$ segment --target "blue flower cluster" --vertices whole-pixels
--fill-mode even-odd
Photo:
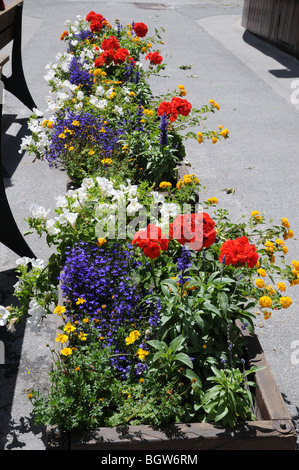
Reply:
[[[49,149],[45,152],[45,157],[48,161],[50,166],[56,166],[63,163],[63,156],[71,149],[73,144],[81,151],[86,148],[92,149],[97,145],[97,151],[103,159],[103,156],[112,157],[114,152],[119,151],[119,139],[122,134],[121,127],[116,128],[110,127],[108,121],[105,121],[100,117],[90,112],[75,112],[69,109],[58,110],[55,116],[55,123],[51,137],[51,143]]]
[[[79,85],[87,92],[91,92],[93,85],[93,76],[89,74],[88,70],[84,69],[83,65],[79,59],[75,56],[74,56],[71,61],[69,68],[69,79],[70,83],[79,86]]]
[[[137,358],[130,358],[124,339],[132,329],[139,329],[144,331],[152,326],[152,321],[157,322],[157,312],[152,310],[147,313],[144,307],[140,303],[142,296],[132,281],[132,271],[142,263],[134,259],[132,245],[126,249],[116,244],[111,249],[106,250],[90,243],[81,242],[66,251],[66,259],[60,279],[62,293],[68,300],[67,310],[69,319],[78,321],[84,327],[83,319],[88,317],[92,321],[99,332],[105,339],[104,347],[114,346],[115,357],[111,359],[113,365],[125,379],[131,368],[131,364],[135,364],[137,375],[142,369],[142,364],[136,363]],[[84,299],[84,303],[76,304],[79,298]]]

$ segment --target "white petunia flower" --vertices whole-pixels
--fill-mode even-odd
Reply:
[[[29,210],[31,212],[34,219],[40,219],[46,222],[48,214],[50,213],[51,209],[45,209],[45,207],[37,205],[37,204],[34,203],[30,205]]]
[[[3,306],[0,305],[0,326],[5,326],[7,322],[7,319],[9,315],[9,311]]]
[[[28,324],[33,327],[39,326],[42,318],[45,313],[45,311],[42,306],[39,305],[36,300],[31,300],[29,304],[29,307],[28,314],[32,317],[28,319]]]
[[[55,235],[59,233],[60,231],[60,229],[56,227],[55,226],[56,220],[52,219],[48,220],[47,220],[46,224],[46,228],[48,232],[49,235]]]

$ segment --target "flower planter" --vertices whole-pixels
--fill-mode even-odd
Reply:
[[[47,437],[46,450],[76,450],[125,451],[172,451],[227,450],[295,450],[297,435],[290,416],[257,336],[246,331],[240,330],[241,334],[247,338],[246,355],[250,365],[266,367],[255,374],[255,381],[257,385],[255,397],[255,414],[258,420],[241,423],[234,429],[226,429],[220,426],[208,423],[189,423],[168,425],[158,429],[148,425],[132,426],[122,426],[115,428],[106,428],[102,427],[89,431],[73,431],[65,433],[60,433],[53,427],[47,427]]]

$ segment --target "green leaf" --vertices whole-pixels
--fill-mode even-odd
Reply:
[[[181,335],[172,340],[169,346],[169,349],[175,351],[176,351],[181,348],[182,345],[185,341],[185,337],[182,335]]]
[[[183,353],[178,353],[176,356],[176,360],[177,360],[182,363],[183,363],[189,367],[192,368],[193,366],[193,364],[191,360],[187,354]]]
[[[224,292],[219,292],[217,295],[218,302],[220,307],[222,311],[225,315],[227,314],[228,306],[229,301],[228,298],[227,294]]]

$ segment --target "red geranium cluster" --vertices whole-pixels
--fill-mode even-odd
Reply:
[[[221,261],[225,260],[225,264],[227,265],[231,264],[235,266],[244,266],[246,265],[251,268],[254,268],[258,260],[259,256],[255,249],[255,245],[250,245],[247,237],[244,236],[231,241],[230,239],[223,243],[222,247],[221,247],[219,260]]]
[[[154,52],[152,53],[148,53],[145,58],[145,60],[150,60],[150,63],[156,65],[160,64],[163,60],[163,58],[158,52]]]
[[[90,28],[91,32],[96,32],[101,30],[103,26],[103,21],[106,19],[100,14],[98,14],[93,11],[90,11],[86,17],[86,21],[90,22]]]
[[[208,248],[215,242],[216,236],[215,223],[207,213],[203,212],[195,214],[195,213],[190,214],[178,215],[172,224],[170,224],[170,228],[169,235],[171,239],[175,239],[180,243],[187,246],[194,251],[199,251],[203,248]]]
[[[142,22],[138,23],[135,23],[133,28],[135,33],[138,37],[143,37],[147,34],[148,30],[147,26],[143,23]]]
[[[170,121],[172,121],[172,122],[176,120],[179,114],[183,116],[187,116],[190,113],[192,106],[186,99],[184,99],[177,97],[173,97],[171,101],[170,102],[162,101],[158,107],[157,114],[158,116],[162,116],[164,114],[169,117]]]
[[[162,234],[162,232],[160,228],[153,224],[149,224],[145,230],[141,230],[135,233],[133,237],[132,244],[137,244],[141,248],[142,248],[145,255],[152,259],[156,258],[160,255],[161,251],[164,251],[168,249],[169,240],[166,236]]]
[[[119,42],[115,36],[111,36],[104,39],[101,44],[101,48],[104,52],[101,53],[94,63],[95,67],[100,67],[104,65],[109,65],[113,62],[116,65],[125,61],[129,55],[129,51],[127,49],[121,48]]]

